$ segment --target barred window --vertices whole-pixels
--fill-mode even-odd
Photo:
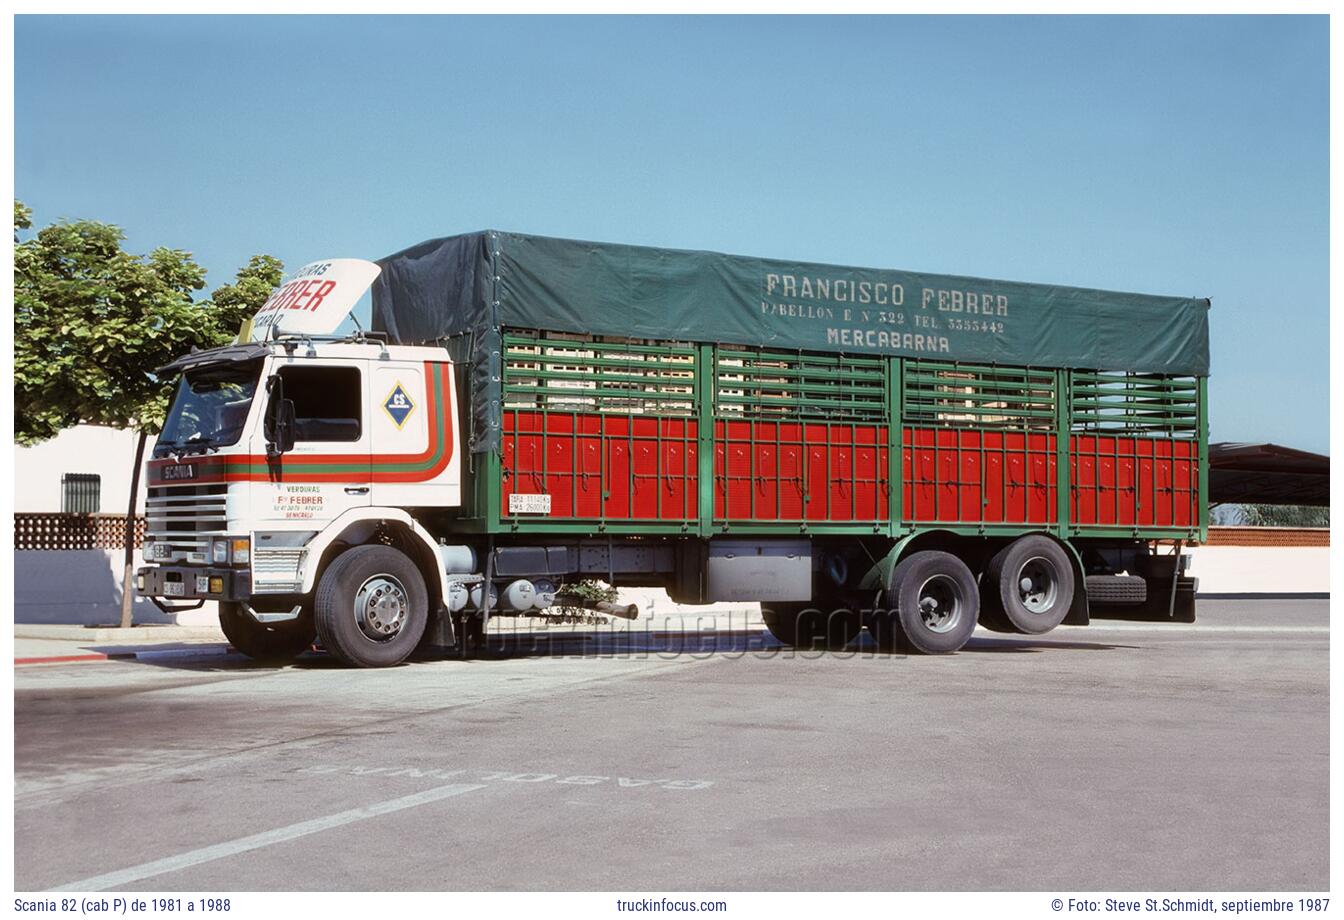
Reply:
[[[100,496],[101,476],[97,474],[65,473],[62,477],[62,513],[98,513],[100,509]]]

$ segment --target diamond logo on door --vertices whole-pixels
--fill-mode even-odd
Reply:
[[[398,380],[396,385],[384,402],[383,407],[398,428],[402,427],[416,406]]]

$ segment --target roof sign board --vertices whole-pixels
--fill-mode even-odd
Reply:
[[[252,318],[250,340],[259,341],[281,334],[328,335],[335,331],[380,272],[379,266],[372,262],[358,259],[330,259],[309,263],[278,287]]]

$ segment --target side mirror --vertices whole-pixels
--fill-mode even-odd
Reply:
[[[268,457],[275,457],[293,449],[295,444],[295,407],[293,401],[284,397],[282,379],[277,375],[272,375],[267,382],[267,390],[270,395],[264,422],[264,430]]]

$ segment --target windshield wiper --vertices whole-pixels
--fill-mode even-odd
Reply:
[[[175,453],[187,453],[189,448],[199,448],[205,451],[218,451],[219,448],[213,443],[213,439],[209,437],[194,436],[182,442],[174,442],[172,446]]]

